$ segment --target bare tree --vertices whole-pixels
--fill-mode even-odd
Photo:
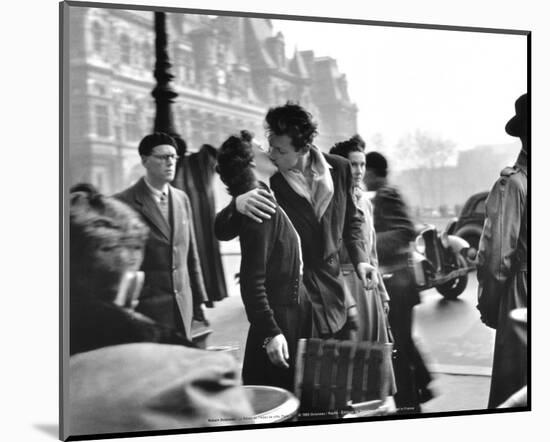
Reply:
[[[402,137],[398,142],[396,147],[402,166],[406,166],[407,169],[415,169],[415,187],[418,193],[418,200],[423,207],[425,201],[424,196],[429,196],[430,203],[433,204],[436,200],[442,202],[442,189],[443,185],[441,175],[437,170],[443,167],[455,153],[456,145],[453,141],[446,139],[440,137],[418,129],[414,133],[410,133]]]
[[[429,133],[428,131],[417,130],[412,134],[408,134],[399,140],[397,147],[402,157],[406,156],[408,161],[413,168],[421,168],[434,169],[444,166],[447,162],[455,153],[456,144],[452,140],[447,140]]]
[[[384,151],[386,147],[385,142],[383,136],[380,132],[377,132],[372,135],[370,139],[370,143],[373,149],[371,150]]]

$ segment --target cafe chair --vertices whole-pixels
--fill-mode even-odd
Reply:
[[[299,340],[297,350],[294,392],[301,404],[297,420],[317,420],[372,416],[386,414],[383,405],[390,390],[392,364],[391,359],[392,343],[359,342],[310,338]]]

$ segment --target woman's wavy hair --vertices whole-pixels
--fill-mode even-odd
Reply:
[[[296,151],[311,144],[314,138],[318,134],[317,127],[317,123],[313,121],[312,115],[298,104],[288,101],[285,105],[277,107],[270,108],[265,118],[266,131],[268,135],[275,135],[277,136],[286,135],[290,137]]]
[[[365,143],[361,137],[357,134],[347,140],[335,143],[333,147],[331,148],[329,153],[347,158],[351,152],[356,152],[365,153]]]
[[[107,279],[110,272],[116,273],[116,269],[110,269],[99,261],[95,253],[104,243],[118,243],[123,240],[132,239],[144,245],[149,232],[148,228],[133,209],[126,204],[112,197],[107,197],[101,194],[90,184],[82,183],[74,186],[70,189],[70,256],[71,282],[93,278],[102,278],[97,274],[98,268],[103,270]]]
[[[240,136],[230,136],[220,147],[217,154],[217,161],[216,170],[219,174],[221,179],[226,186],[230,195],[234,197],[251,190],[256,180],[252,167],[254,156],[252,146],[253,133],[244,130],[240,132]]]

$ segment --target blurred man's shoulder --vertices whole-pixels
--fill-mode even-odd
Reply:
[[[382,186],[377,190],[376,195],[377,197],[384,198],[396,198],[401,199],[401,195],[398,189],[394,186],[387,184]]]

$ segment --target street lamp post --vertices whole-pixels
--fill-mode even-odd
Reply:
[[[172,104],[178,95],[172,86],[172,80],[175,78],[171,71],[172,66],[170,62],[167,47],[166,16],[165,12],[154,12],[155,46],[156,64],[155,62],[154,76],[157,82],[152,94],[156,103],[156,113],[154,123],[154,131],[166,133],[179,138],[179,135],[175,129],[172,108]]]
[[[170,62],[167,47],[166,16],[165,12],[154,12],[155,48],[155,53],[156,59],[154,71],[154,76],[156,80],[156,85],[152,92],[154,98],[156,103],[156,111],[154,123],[154,131],[167,133],[175,139],[178,145],[178,153],[181,157],[177,165],[177,169],[176,178],[172,184],[179,188],[184,189],[184,184],[182,178],[182,173],[184,166],[184,158],[186,147],[185,143],[178,133],[175,127],[172,109],[172,104],[178,96],[172,85],[172,80],[175,78],[171,71],[172,66]],[[191,333],[191,339],[199,348],[206,348],[207,344],[207,339],[212,331],[208,326],[206,321],[197,322],[193,321]]]

